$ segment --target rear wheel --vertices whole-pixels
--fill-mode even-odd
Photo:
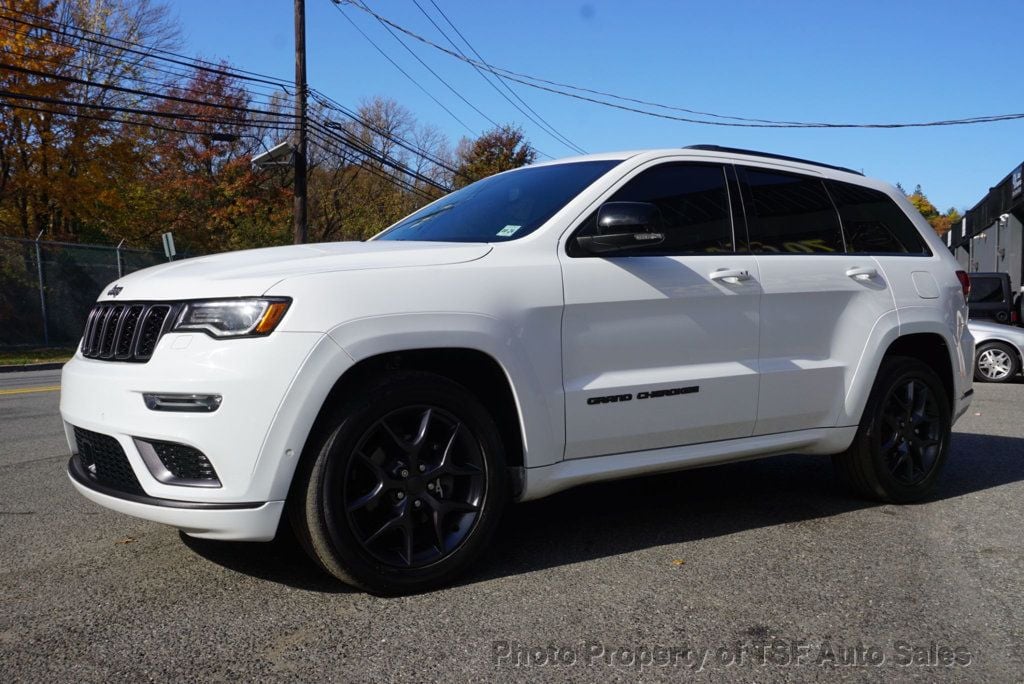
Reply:
[[[951,430],[951,409],[942,382],[928,366],[917,360],[901,357],[890,357],[883,362],[860,423],[854,442],[846,452],[832,457],[838,472],[859,495],[896,503],[907,503],[922,499],[931,492],[947,457]]]
[[[312,443],[306,466],[298,473],[289,507],[293,525],[311,556],[338,579],[376,593],[393,594],[421,591],[450,581],[480,555],[493,534],[505,500],[503,448],[494,422],[469,390],[440,376],[410,372],[391,375],[355,393],[361,397],[338,408],[322,425]]]
[[[1015,352],[1009,345],[1001,342],[987,342],[978,346],[975,356],[975,363],[974,376],[977,381],[997,383],[1006,382],[1015,376],[1020,370],[1019,361]]]

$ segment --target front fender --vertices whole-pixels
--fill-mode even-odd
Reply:
[[[560,356],[557,345],[551,354],[531,354],[522,334],[524,327],[512,325],[495,317],[477,313],[429,312],[410,312],[367,317],[348,321],[331,329],[327,334],[356,362],[385,353],[429,349],[462,348],[482,352],[496,361],[504,373],[511,387],[523,441],[524,463],[527,467],[549,465],[561,460],[564,448],[564,403],[561,390]],[[559,344],[556,337],[551,343]]]

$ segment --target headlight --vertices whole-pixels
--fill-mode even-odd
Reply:
[[[262,336],[270,334],[277,326],[290,304],[290,300],[275,298],[217,300],[193,302],[186,303],[172,330],[176,332],[187,331],[203,331],[215,337],[231,337]]]

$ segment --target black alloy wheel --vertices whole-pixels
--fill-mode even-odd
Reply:
[[[919,379],[911,378],[891,388],[883,404],[880,416],[882,423],[882,441],[880,449],[891,474],[896,481],[907,486],[914,486],[925,480],[936,465],[943,446],[942,424],[937,400],[926,383]]]
[[[486,497],[486,462],[480,445],[457,417],[437,406],[418,405],[401,408],[376,421],[364,433],[355,447],[355,458],[349,459],[341,494],[348,523],[362,547],[379,562],[398,567],[422,567],[435,563],[455,551],[475,526]]]

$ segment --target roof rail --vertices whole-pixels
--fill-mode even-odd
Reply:
[[[863,176],[862,172],[845,167],[818,162],[795,157],[738,148],[734,148],[708,144],[687,145],[682,149],[700,150],[707,151],[739,154],[802,163],[841,171]]]

